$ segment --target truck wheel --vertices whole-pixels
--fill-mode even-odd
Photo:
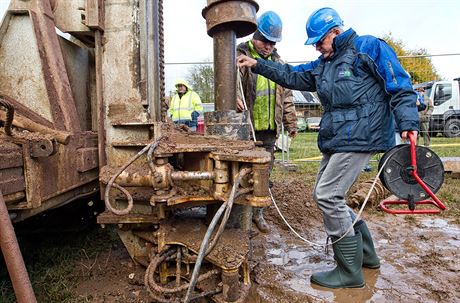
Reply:
[[[444,127],[444,135],[447,137],[459,137],[460,135],[460,119],[454,118],[449,120],[448,120]]]

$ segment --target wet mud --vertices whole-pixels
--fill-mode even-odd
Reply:
[[[249,303],[272,302],[460,302],[460,226],[453,222],[454,218],[429,215],[407,216],[396,216],[374,211],[364,211],[364,217],[374,237],[375,245],[381,260],[381,269],[364,269],[365,287],[358,289],[330,289],[310,284],[311,273],[334,268],[332,249],[327,254],[323,247],[312,246],[299,239],[285,226],[273,205],[265,209],[265,216],[271,227],[270,234],[261,234],[255,230],[252,234],[251,288],[249,297],[244,301]],[[143,267],[134,264],[121,244],[110,252],[100,255],[97,261],[89,260],[78,269],[85,273],[94,262],[92,274],[81,280],[75,291],[93,302],[151,302],[143,284]],[[321,216],[310,194],[311,190],[306,184],[298,179],[293,178],[282,182],[276,182],[272,190],[276,202],[288,222],[307,240],[325,245],[326,239]]]
[[[309,245],[296,237],[281,224],[277,218],[278,214],[271,208],[266,213],[267,218],[272,224],[271,234],[266,235],[260,234],[253,239],[254,250],[253,261],[253,288],[248,302],[431,302],[460,302],[460,262],[459,258],[460,240],[460,227],[448,219],[432,216],[397,216],[381,213],[365,214],[364,217],[373,235],[376,248],[382,263],[380,269],[363,269],[366,285],[360,289],[338,289],[334,290],[310,284],[310,275],[315,272],[332,269],[335,265],[331,248],[327,254],[323,248]],[[315,210],[316,206],[308,198],[307,188],[297,186],[304,194],[287,201],[282,200],[284,190],[275,186],[275,190],[281,210],[303,237],[315,243],[324,244],[327,236],[322,230],[322,218]],[[303,207],[302,202],[314,209],[302,212]],[[293,217],[300,217],[304,223],[299,225],[301,219]]]
[[[376,247],[382,263],[381,268],[376,270],[364,269],[366,285],[361,289],[343,289],[333,290],[310,284],[309,277],[313,272],[334,268],[334,262],[332,252],[328,254],[322,249],[310,246],[295,238],[277,226],[273,226],[270,236],[260,235],[255,239],[254,260],[254,283],[252,296],[247,302],[458,302],[460,298],[460,263],[458,256],[460,241],[460,228],[443,219],[435,218],[416,218],[410,222],[401,217],[385,216],[383,217],[368,218],[367,222],[374,236]],[[310,237],[313,242],[324,243],[324,235]]]

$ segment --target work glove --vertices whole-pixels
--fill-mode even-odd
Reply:
[[[198,117],[200,114],[199,112],[195,111],[194,110],[191,114],[192,121],[197,121]]]

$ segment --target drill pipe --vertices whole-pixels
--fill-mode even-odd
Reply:
[[[37,302],[22,256],[6,206],[1,191],[0,192],[0,245],[11,280],[16,297],[18,303],[35,303]]]

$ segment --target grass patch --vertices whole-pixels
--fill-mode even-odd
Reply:
[[[68,232],[61,233],[56,231],[42,232],[35,234],[25,234],[19,237],[20,248],[27,268],[34,291],[38,302],[57,303],[74,303],[87,302],[87,300],[81,299],[76,299],[73,293],[74,287],[79,274],[75,269],[76,264],[82,260],[94,259],[98,254],[109,249],[114,242],[119,241],[116,232],[111,229],[101,229],[98,225],[93,225],[91,229],[82,231]],[[0,302],[5,303],[12,303],[16,302],[9,276],[4,266],[2,266],[0,272]]]
[[[300,133],[292,140],[290,148],[290,160],[296,162],[296,160],[309,161],[317,161],[322,156],[317,146],[317,132],[303,132],[305,133]],[[430,148],[440,157],[460,157],[460,137],[456,138],[451,138],[441,137],[437,137],[431,138],[431,144]],[[276,152],[275,157],[281,160],[282,156],[281,152]],[[375,160],[380,159],[381,155],[380,153],[374,157]]]
[[[288,172],[282,169],[277,165],[272,172],[272,178],[278,181],[282,181],[288,173],[292,177],[303,179],[312,189],[316,179],[316,175],[321,157],[321,154],[317,146],[317,133],[313,132],[308,132],[304,133],[299,133],[296,138],[292,141],[290,148],[290,161],[298,166],[297,172]],[[460,186],[460,178],[447,174],[445,174],[444,182],[441,188],[437,194],[438,198],[447,206],[447,211],[442,212],[440,216],[452,218],[460,225],[460,192],[458,189]],[[430,149],[434,151],[439,157],[460,157],[460,138],[448,138],[439,136],[431,138],[431,142]],[[363,172],[359,177],[358,182],[374,178],[377,173],[378,166],[378,162],[383,154],[375,154],[370,163],[372,168],[372,172]],[[282,155],[279,151],[275,153],[275,157],[278,161],[282,159]]]

